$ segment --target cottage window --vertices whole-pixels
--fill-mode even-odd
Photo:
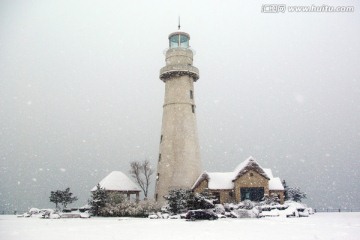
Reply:
[[[215,204],[220,204],[220,192],[212,192],[212,196],[213,195],[215,200],[212,202]]]
[[[251,188],[240,188],[241,197],[241,201],[247,200],[256,201],[261,201],[264,196],[264,188],[262,187],[255,187]]]

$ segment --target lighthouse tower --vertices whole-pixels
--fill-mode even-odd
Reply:
[[[186,189],[190,189],[202,172],[196,121],[196,107],[194,99],[194,84],[199,78],[199,70],[193,66],[193,53],[189,46],[190,35],[184,32],[179,31],[169,34],[169,48],[166,52],[166,66],[160,69],[160,78],[165,84],[165,95],[163,109],[163,113],[159,155],[158,159],[155,198],[157,202],[162,203],[166,201],[163,197],[168,194],[169,190],[180,188]]]

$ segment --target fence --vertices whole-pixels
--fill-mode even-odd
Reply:
[[[313,210],[316,212],[360,212],[360,208],[318,208]]]

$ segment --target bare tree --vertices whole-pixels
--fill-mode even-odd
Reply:
[[[143,191],[144,193],[145,198],[147,198],[148,193],[148,189],[151,182],[150,179],[154,172],[149,161],[147,160],[142,161],[144,162],[134,161],[130,163],[131,170],[130,171],[131,176],[134,178]]]

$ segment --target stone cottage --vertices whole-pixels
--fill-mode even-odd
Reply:
[[[279,177],[273,177],[271,169],[262,168],[254,158],[250,157],[238,165],[233,172],[203,172],[196,181],[192,188],[193,191],[199,193],[206,191],[208,191],[218,199],[218,203],[240,202],[244,200],[259,201],[265,196],[272,196],[276,195],[279,199],[282,205],[284,202],[284,188]]]

